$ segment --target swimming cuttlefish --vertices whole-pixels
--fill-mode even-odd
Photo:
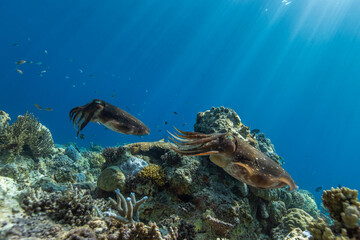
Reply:
[[[172,139],[173,143],[170,148],[179,154],[191,156],[200,156],[209,155],[211,161],[222,168],[234,178],[251,186],[267,189],[278,188],[289,185],[289,190],[291,191],[297,188],[297,187],[290,175],[279,165],[267,156],[243,140],[229,133],[223,133],[205,134],[194,132],[181,131],[176,129],[181,134],[175,133],[175,135],[171,134],[175,139]]]
[[[136,135],[146,135],[150,133],[150,129],[146,125],[136,118],[130,114],[123,110],[117,107],[102,100],[96,99],[87,104],[83,106],[76,107],[71,110],[69,114],[71,122],[73,120],[73,125],[78,127],[77,136],[78,136],[80,132],[89,122],[89,121],[103,124],[106,127],[116,132],[125,134]]]

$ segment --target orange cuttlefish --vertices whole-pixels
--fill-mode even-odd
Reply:
[[[97,122],[102,124],[106,127],[116,132],[125,134],[136,135],[146,135],[150,133],[150,129],[143,123],[138,119],[133,116],[127,112],[117,107],[102,100],[96,99],[87,104],[83,106],[76,107],[71,110],[69,114],[71,122],[73,120],[73,125],[78,127],[77,136],[78,136],[80,132],[89,122]]]
[[[240,181],[252,186],[260,188],[268,189],[284,187],[289,184],[289,190],[291,191],[297,188],[297,187],[290,175],[279,165],[267,156],[243,140],[229,133],[221,133],[205,134],[194,132],[181,131],[176,129],[181,134],[175,133],[175,135],[171,134],[174,137],[171,149],[180,154],[192,156],[200,156],[209,155],[211,161],[225,170],[230,175]]]

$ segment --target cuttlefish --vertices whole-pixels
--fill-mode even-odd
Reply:
[[[111,104],[99,99],[95,99],[87,104],[83,106],[79,106],[72,109],[69,114],[70,118],[75,128],[75,124],[78,128],[77,135],[78,136],[80,132],[90,121],[100,123],[106,127],[116,132],[125,134],[136,135],[146,135],[150,133],[150,129],[143,123],[138,119],[127,112]]]
[[[290,175],[279,165],[267,156],[240,138],[229,133],[223,133],[205,134],[194,132],[181,131],[176,129],[180,133],[170,134],[173,135],[171,149],[179,154],[191,156],[202,156],[209,155],[210,160],[215,164],[222,168],[230,175],[240,181],[255,187],[267,189],[280,188],[289,185],[289,190],[291,191],[297,188],[297,187]]]

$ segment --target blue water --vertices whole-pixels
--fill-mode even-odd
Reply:
[[[0,69],[1,77],[0,109],[8,112],[14,121],[17,115],[32,112],[50,129],[57,143],[75,142],[82,146],[87,146],[92,142],[107,146],[139,141],[151,141],[165,138],[174,125],[185,130],[193,130],[197,112],[209,109],[213,106],[224,106],[232,108],[238,113],[244,124],[262,130],[275,146],[278,154],[284,157],[286,169],[301,188],[311,190],[317,197],[321,195],[313,190],[319,186],[326,188],[340,185],[359,189],[360,155],[358,151],[360,131],[360,23],[359,19],[360,3],[356,0],[250,0],[227,1],[223,0],[174,0],[98,1],[88,0],[68,1],[41,0],[33,1],[0,1]],[[85,140],[78,139],[68,117],[69,109],[85,104],[95,98],[102,99],[128,111],[146,123],[152,131],[150,135],[142,138],[118,134],[92,123],[84,129]],[[34,107],[35,102],[44,108],[51,107],[54,112],[40,111]],[[35,62],[21,65],[14,64],[21,59]],[[23,71],[22,75],[17,72],[17,68]]]

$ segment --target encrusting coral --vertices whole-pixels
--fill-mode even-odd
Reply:
[[[121,194],[119,188],[115,191],[117,199],[116,201],[110,197],[110,201],[114,209],[116,209],[116,210],[118,214],[117,214],[113,212],[109,209],[109,211],[102,213],[105,215],[116,219],[124,223],[131,223],[135,221],[138,222],[139,220],[139,209],[142,204],[146,201],[148,197],[146,196],[141,199],[137,201],[134,193],[130,193],[130,197],[126,198]],[[98,214],[102,215],[100,212]]]
[[[16,121],[10,125],[7,122],[4,126],[0,134],[0,151],[7,151],[14,155],[20,155],[22,152],[27,150],[32,156],[37,157],[42,157],[47,156],[52,153],[52,148],[54,147],[54,143],[50,131],[44,126],[35,118],[33,114],[26,113],[24,116],[18,116]]]

